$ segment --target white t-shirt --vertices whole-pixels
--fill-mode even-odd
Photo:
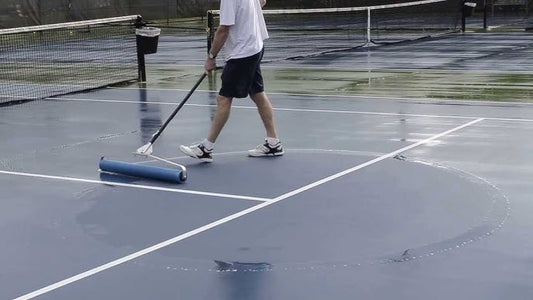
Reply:
[[[223,51],[226,61],[230,59],[249,57],[261,51],[263,47],[263,41],[269,37],[262,11],[260,0],[221,0],[220,11],[220,25],[224,25],[229,26],[229,33],[226,41],[223,47]]]

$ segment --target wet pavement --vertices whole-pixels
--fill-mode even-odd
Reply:
[[[529,299],[533,294],[531,201],[533,170],[533,107],[529,103],[530,39],[528,35],[492,36],[485,35],[461,44],[462,36],[418,44],[389,46],[364,52],[266,64],[264,70],[269,94],[275,108],[278,131],[287,151],[284,156],[272,159],[247,158],[246,151],[262,141],[264,130],[250,100],[235,100],[231,118],[217,143],[214,164],[202,164],[178,154],[177,145],[199,141],[205,136],[214,113],[215,91],[220,83],[214,76],[204,83],[155,144],[156,154],[188,166],[189,180],[177,185],[133,178],[102,176],[97,167],[101,156],[133,162],[160,164],[133,156],[131,152],[146,143],[187,92],[201,70],[200,40],[192,39],[176,52],[176,44],[161,44],[162,51],[149,59],[149,80],[143,87],[114,88],[0,108],[0,136],[4,141],[0,157],[0,239],[4,242],[0,257],[0,299],[24,298],[55,299],[91,298],[108,299],[356,299]],[[494,91],[510,90],[496,99],[474,92],[483,85]],[[198,58],[185,66],[175,58],[183,54]],[[469,85],[471,94],[456,87]],[[435,50],[436,43],[445,47],[446,51]],[[322,69],[321,59],[330,66]]]
[[[272,61],[263,65],[263,72],[268,84],[268,91],[295,94],[358,95],[363,96],[420,98],[511,102],[531,102],[532,76],[533,36],[527,32],[489,33],[450,34],[441,38],[409,43],[357,49],[296,59],[284,60],[283,57],[297,55],[299,50],[299,44],[289,44],[283,50],[276,48],[269,49],[267,40],[265,61]],[[200,36],[183,38],[162,38],[169,40],[156,55],[148,56],[148,80],[152,87],[188,89],[192,86],[202,69],[205,52],[205,41]],[[201,88],[208,90],[216,90],[220,85],[220,73],[218,72],[210,84],[206,82]],[[179,53],[174,53],[177,46],[181,45]]]

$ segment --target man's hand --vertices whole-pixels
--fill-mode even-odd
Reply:
[[[267,0],[260,0],[261,7],[264,7],[266,4]]]
[[[214,58],[210,58],[208,57],[205,62],[205,70],[207,74],[216,68],[216,60]]]

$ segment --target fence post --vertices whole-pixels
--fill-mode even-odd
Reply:
[[[207,52],[208,54],[210,50],[212,45],[213,35],[214,35],[213,30],[214,23],[213,20],[213,13],[210,11],[208,11],[207,14]]]
[[[483,20],[483,28],[486,30],[488,27],[487,19],[488,11],[487,0],[484,0],[483,5],[484,3],[484,10],[483,15],[484,13]]]

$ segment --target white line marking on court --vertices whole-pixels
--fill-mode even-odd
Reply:
[[[482,121],[485,119],[479,118],[472,121],[439,134],[433,136],[429,138],[410,145],[382,156],[378,157],[367,162],[346,170],[330,176],[321,180],[280,196],[272,200],[272,202],[276,202],[282,200],[300,193],[328,182],[356,171],[381,161],[385,159],[393,157],[396,155],[432,141],[439,138]]]
[[[341,110],[313,109],[285,108],[275,107],[274,110],[277,111],[309,112],[316,113],[328,113],[353,114],[387,116],[395,116],[418,117],[439,118],[462,119],[467,119],[482,118],[486,120],[503,121],[528,122],[533,122],[533,119],[509,118],[482,117],[478,116],[467,116],[445,115],[434,115],[420,114],[398,113],[375,112],[361,111]],[[96,99],[80,98],[46,98],[50,100],[89,102],[117,103],[136,104],[140,104],[173,105],[177,105],[177,103],[171,102],[143,102],[127,100]],[[185,106],[196,107],[216,107],[216,104],[185,104]],[[258,109],[254,106],[243,106],[235,105],[231,108],[240,109]]]
[[[458,100],[442,98],[413,98],[390,96],[360,95],[327,94],[301,93],[273,92],[267,92],[267,94],[272,95],[301,96],[319,98],[332,97],[350,99],[373,99],[389,101],[396,100],[419,102],[423,101],[428,104],[442,103],[443,102],[452,104],[456,103],[461,104],[480,104],[515,105],[520,105],[533,106],[533,103],[527,102],[507,102],[483,100]],[[114,87],[108,87],[108,89],[125,90],[138,90],[161,91],[166,91],[189,92],[187,89],[171,88],[142,88],[124,87],[120,88]],[[219,90],[207,90],[197,89],[196,92],[213,93],[217,93]],[[53,100],[58,98],[49,98]]]
[[[241,200],[258,201],[263,202],[270,201],[270,199],[264,198],[229,194],[206,192],[190,190],[177,189],[153,186],[122,183],[113,182],[69,177],[47,175],[21,172],[10,171],[0,170],[0,174],[20,176],[37,178],[46,179],[68,181],[86,183],[132,188],[140,189],[161,191],[168,192],[197,195],[215,197],[237,199]]]
[[[424,140],[392,152],[379,157],[354,167],[298,189],[284,194],[271,200],[249,208],[213,222],[160,243],[118,259],[79,274],[63,280],[17,298],[14,300],[30,299],[62,287],[83,279],[137,258],[178,242],[236,219],[291,197],[340,177],[356,171],[391,157],[449,134],[477,123],[485,119],[480,118],[433,136]]]
[[[304,109],[282,108],[274,108],[275,110],[280,111],[306,112],[319,113],[327,113],[350,114],[374,115],[383,116],[399,116],[418,117],[441,118],[467,119],[471,119],[474,117],[462,116],[457,116],[435,115],[419,114],[397,113],[375,112],[361,111],[339,110],[331,110],[309,109]]]
[[[362,66],[357,70],[361,73],[367,73],[370,71],[374,73],[378,73],[382,72],[389,73],[409,72],[426,73],[448,73],[471,74],[501,74],[503,71],[495,69],[479,70],[451,69],[435,69],[413,68],[375,68]],[[260,67],[266,69],[283,70],[287,69],[306,70],[312,70],[345,71],[352,72],[355,70],[351,67],[347,67],[338,65],[322,66],[314,65],[316,66],[311,66],[300,64],[293,64],[291,65],[281,64],[266,63]],[[200,68],[200,70],[205,66],[202,64],[174,64],[173,66],[178,69],[186,67]],[[504,74],[527,74],[525,75],[533,74],[531,71],[519,71],[507,70]],[[106,87],[106,89],[133,89],[129,87]],[[197,61],[204,63],[206,59],[193,59]],[[222,65],[217,67],[223,67]]]

